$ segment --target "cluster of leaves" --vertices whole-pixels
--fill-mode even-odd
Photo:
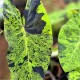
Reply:
[[[48,17],[46,12],[40,0],[28,0],[25,9],[25,15],[21,17],[20,11],[12,4],[10,0],[4,0],[4,8],[3,12],[4,16],[4,30],[5,36],[9,44],[8,54],[7,56],[11,73],[11,80],[42,80],[44,76],[44,73],[47,69],[51,53],[52,35],[52,31]],[[53,15],[50,15],[52,19],[52,21],[51,23],[55,25],[56,24],[67,19],[65,25],[63,25],[59,33],[58,40],[58,49],[59,55],[58,55],[60,63],[65,72],[69,72],[68,77],[69,80],[79,80],[80,78],[80,63],[79,65],[80,59],[79,53],[80,41],[80,20],[79,22],[80,16],[80,12],[79,7],[80,9],[79,3],[74,4],[74,3],[69,4],[64,10],[56,12],[55,11]]]
[[[4,16],[4,33],[9,45],[8,53],[7,58],[9,63],[9,67],[11,72],[11,80],[43,80],[44,74],[47,69],[50,59],[51,52],[52,36],[52,31],[50,23],[46,12],[40,0],[27,0],[27,5],[26,3],[25,11],[24,9],[26,15],[25,15],[21,17],[20,11],[11,3],[11,0],[4,0],[4,8],[3,12]]]

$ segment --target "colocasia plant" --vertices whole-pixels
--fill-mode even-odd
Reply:
[[[4,0],[3,12],[4,18],[4,32],[7,42],[8,40],[9,47],[7,53],[7,57],[11,74],[11,80],[43,80],[44,76],[44,73],[47,71],[48,65],[50,61],[50,57],[52,52],[51,48],[51,44],[53,43],[52,35],[52,31],[51,24],[50,24],[48,16],[45,10],[41,1],[39,0],[27,0],[21,1],[26,3],[23,9],[23,10],[20,8],[18,8],[22,6],[16,4],[16,1],[20,1],[18,0]],[[67,22],[61,29],[59,33],[58,40],[58,50],[59,54],[58,56],[61,66],[66,73],[68,73],[67,77],[68,79],[69,80],[79,80],[80,78],[80,63],[79,65],[80,59],[79,53],[80,43],[80,22],[80,11],[79,9],[77,10],[71,10],[71,14],[72,13],[70,18]],[[52,80],[53,80],[56,78],[52,78]],[[58,80],[63,80],[61,79],[57,79]]]

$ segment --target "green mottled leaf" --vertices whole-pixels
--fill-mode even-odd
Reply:
[[[75,70],[75,71],[70,72],[68,76],[68,80],[80,80],[80,73],[79,72]]]
[[[39,1],[41,0],[30,0],[30,1],[28,0],[27,7],[25,10],[26,10],[25,14],[27,15],[22,17],[21,16],[21,15],[18,9],[14,6],[13,5],[10,1],[11,0],[4,0],[4,31],[5,36],[9,44],[9,46],[7,58],[9,63],[9,67],[11,72],[11,80],[42,80],[44,76],[44,72],[47,70],[49,61],[50,59],[51,50],[52,38],[52,34],[51,34],[52,32],[50,23],[48,23],[48,17],[46,12],[41,2]],[[42,26],[43,27],[41,33],[31,33],[31,31],[37,29],[39,30]],[[41,24],[39,22],[40,21],[47,23],[44,26],[41,22]],[[40,19],[38,22],[39,23],[38,25],[37,22],[37,21],[39,17],[40,15]],[[34,16],[32,16],[34,12],[35,12]],[[44,15],[41,16],[41,14],[42,14]],[[28,23],[31,23],[31,27],[30,24]],[[40,9],[43,8],[43,10]],[[30,18],[30,22],[29,21]],[[39,25],[40,24],[41,25],[39,26]],[[39,2],[36,2],[37,1]],[[38,3],[40,4],[37,4]],[[34,4],[36,5],[33,5]],[[47,16],[44,16],[45,15]],[[35,16],[37,17],[34,17]]]
[[[59,48],[58,46],[59,52],[59,58],[61,65],[65,72],[71,71],[79,67],[80,67],[80,63],[79,65],[80,61],[80,50],[79,52],[80,48],[80,13],[78,9],[77,13],[75,13],[71,19],[62,27],[60,31],[58,40],[59,44]]]

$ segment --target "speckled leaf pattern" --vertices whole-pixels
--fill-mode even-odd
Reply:
[[[75,71],[70,72],[68,76],[68,80],[80,80],[80,73],[78,71],[74,70]]]
[[[62,27],[59,34],[58,41],[59,47],[58,45],[59,53],[59,58],[61,65],[65,72],[68,72],[73,70],[79,67],[80,67],[80,12],[78,9],[77,13],[75,13],[71,19]]]
[[[23,15],[22,19],[19,10],[14,6],[12,4],[10,1],[11,0],[4,0],[4,18],[4,33],[7,40],[9,44],[8,54],[7,56],[9,64],[9,66],[11,73],[11,80],[43,80],[44,74],[45,71],[47,70],[49,61],[50,59],[51,51],[52,37],[52,33],[51,26],[49,21],[48,16],[40,0],[32,0],[28,0],[27,7],[25,9],[25,19]],[[39,25],[37,23],[38,18],[40,19],[38,22],[39,23],[39,21],[41,22]],[[35,32],[31,33],[32,30],[35,30]],[[35,11],[35,14],[37,15],[32,16]],[[38,31],[39,29],[41,33],[37,33]],[[39,4],[38,4],[34,2],[38,1]],[[29,24],[30,22],[31,24],[31,25]],[[44,22],[45,24],[42,23]]]

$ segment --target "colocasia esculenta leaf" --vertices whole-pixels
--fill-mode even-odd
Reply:
[[[76,68],[80,67],[80,10],[72,10],[71,12],[73,13],[73,17],[61,28],[58,39],[59,45],[58,50],[59,48],[59,58],[61,65],[65,72],[69,72],[76,69]]]
[[[52,33],[51,26],[49,21],[48,16],[40,0],[27,0],[26,6],[23,13],[25,15],[21,15],[20,12],[17,7],[12,4],[14,3],[11,3],[11,0],[4,0],[4,12],[3,10],[4,18],[4,33],[7,40],[9,44],[8,54],[7,56],[11,73],[11,80],[43,80],[44,74],[44,73],[47,69],[50,58],[51,51],[52,37]]]

